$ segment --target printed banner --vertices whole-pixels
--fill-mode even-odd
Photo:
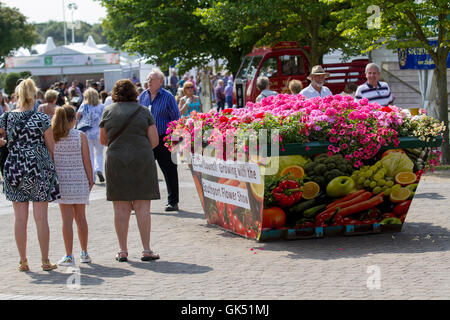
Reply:
[[[94,65],[117,64],[119,63],[119,53],[104,53],[106,54],[74,55],[66,55],[44,56],[20,57],[6,57],[5,62],[6,68],[19,68],[42,67],[52,67],[71,66]]]
[[[205,197],[228,204],[231,204],[246,209],[250,209],[250,203],[248,193],[246,189],[241,188],[223,184],[213,182],[203,179],[202,182],[203,192]]]
[[[223,178],[235,179],[240,181],[261,184],[261,178],[260,171],[258,164],[254,163],[234,161],[225,161],[211,157],[205,157],[200,154],[192,154],[192,164],[193,170],[216,177]]]

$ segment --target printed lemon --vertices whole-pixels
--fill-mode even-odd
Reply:
[[[415,174],[411,172],[399,172],[395,177],[395,182],[398,184],[404,185],[408,185],[416,182],[417,178],[416,174]]]
[[[254,196],[256,200],[262,200],[264,196],[264,185],[263,183],[259,184],[254,183],[250,183],[251,189]]]
[[[295,165],[292,165],[287,167],[281,171],[281,176],[287,175],[288,173],[290,174],[292,178],[296,178],[301,179],[304,175],[304,171],[303,167]]]
[[[410,198],[411,192],[410,190],[406,188],[400,187],[401,188],[392,189],[392,190],[389,197],[390,197],[390,201],[395,203],[397,202],[401,202],[406,200]]]
[[[320,191],[320,186],[315,182],[311,181],[305,183],[302,189],[303,192],[301,197],[307,200],[315,198],[319,193]]]

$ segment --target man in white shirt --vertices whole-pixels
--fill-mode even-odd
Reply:
[[[368,63],[365,70],[367,82],[363,84],[358,87],[356,93],[355,100],[358,101],[363,98],[367,98],[370,103],[377,103],[382,106],[386,106],[393,103],[394,99],[389,86],[386,82],[379,81],[380,74],[381,70],[377,64],[373,63]]]
[[[312,69],[310,74],[307,79],[311,81],[311,84],[299,93],[304,96],[308,99],[316,97],[321,97],[323,98],[327,96],[332,95],[332,93],[328,87],[324,86],[325,80],[327,78],[331,75],[323,70],[321,65],[315,65]]]

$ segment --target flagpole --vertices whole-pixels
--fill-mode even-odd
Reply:
[[[65,0],[62,0],[63,6],[63,17],[64,23],[63,21],[64,25],[64,45],[67,45],[67,32],[66,27],[65,10]]]

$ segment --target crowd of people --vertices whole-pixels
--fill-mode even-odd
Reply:
[[[170,91],[175,97],[178,104],[183,98],[183,103],[180,108],[183,107],[186,102],[186,98],[190,98],[188,105],[191,106],[183,108],[182,116],[188,116],[193,111],[202,112],[203,109],[201,105],[200,96],[202,90],[201,83],[198,79],[202,76],[203,72],[199,72],[196,77],[185,74],[180,80],[178,77],[176,71],[172,71],[168,79],[166,89]],[[227,72],[222,75],[219,71],[217,74],[208,74],[211,87],[211,98],[214,103],[216,111],[222,111],[226,106],[231,109],[233,105],[232,97],[233,91],[233,76]]]
[[[88,227],[86,217],[86,206],[89,202],[89,195],[98,175],[100,182],[106,181],[106,199],[113,202],[115,227],[119,244],[116,260],[125,262],[128,256],[127,239],[129,219],[133,210],[136,216],[143,246],[141,260],[146,261],[159,259],[159,255],[150,249],[150,231],[151,227],[150,208],[151,200],[160,199],[156,163],[161,167],[169,190],[169,196],[166,211],[178,211],[179,197],[177,167],[171,160],[170,152],[165,148],[163,138],[169,122],[180,118],[180,111],[173,95],[162,87],[164,75],[160,70],[154,70],[148,75],[147,88],[139,95],[138,86],[128,79],[117,81],[108,97],[112,100],[106,107],[97,88],[91,86],[84,90],[81,105],[77,107],[68,99],[58,102],[61,87],[55,86],[47,90],[38,105],[38,89],[31,78],[21,81],[14,93],[17,101],[14,109],[5,108],[0,118],[0,146],[7,146],[7,154],[2,171],[3,181],[3,190],[7,200],[12,201],[15,215],[14,233],[20,258],[19,271],[30,271],[27,256],[27,223],[31,201],[42,257],[42,270],[49,271],[61,266],[75,266],[73,250],[73,222],[75,219],[81,248],[80,263],[90,263],[92,260],[88,252]],[[59,203],[62,218],[63,240],[66,252],[56,265],[49,261],[49,245],[50,233],[47,216],[49,202]],[[104,167],[103,160],[103,149],[108,146]]]
[[[348,95],[353,97],[356,102],[366,97],[372,103],[376,102],[382,106],[385,106],[393,103],[394,97],[390,89],[389,85],[385,82],[380,81],[381,69],[376,63],[370,63],[366,65],[365,72],[367,82],[359,86],[351,82],[346,84],[343,91],[339,94],[344,96]],[[307,99],[318,97],[322,98],[333,95],[330,89],[324,85],[327,78],[330,77],[330,73],[324,71],[323,66],[317,65],[312,67],[311,71],[307,78],[311,83],[304,89],[301,80],[293,79],[288,83],[289,93],[295,95],[302,95]],[[260,102],[263,98],[275,95],[279,93],[269,89],[270,85],[269,77],[264,76],[258,77],[256,85],[260,93],[256,99],[256,102]]]

